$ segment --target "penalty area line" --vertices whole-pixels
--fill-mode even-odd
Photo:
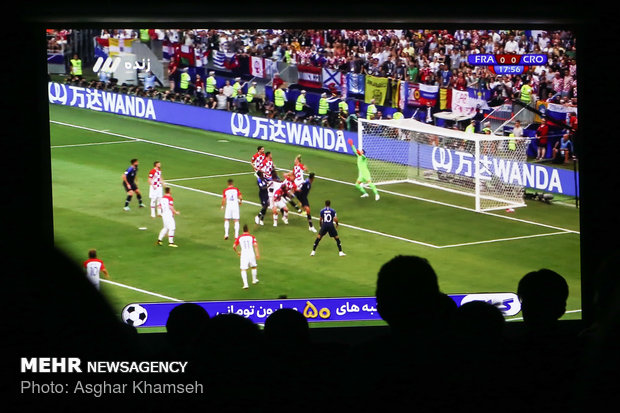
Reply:
[[[224,177],[255,174],[253,173],[255,172],[242,172],[238,173],[221,174],[215,175],[209,175],[192,177],[180,178],[167,179],[164,181],[169,182],[173,182],[189,180],[207,179],[211,178]]]
[[[101,282],[104,282],[113,285],[132,290],[145,294],[150,295],[168,300],[177,302],[181,302],[184,300],[181,300],[163,295],[153,292],[138,288],[134,287],[124,284],[112,281],[105,279],[100,279]]]
[[[541,234],[536,234],[524,236],[513,237],[494,239],[488,240],[476,241],[465,243],[447,245],[436,247],[440,249],[453,248],[474,245],[511,241],[541,237],[560,235],[569,234],[573,232],[567,231],[562,231],[558,232],[549,233]]]

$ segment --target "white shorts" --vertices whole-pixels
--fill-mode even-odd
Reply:
[[[168,229],[170,231],[174,231],[176,228],[175,220],[174,220],[173,216],[169,215],[164,215],[163,217],[162,215],[163,224],[164,228]]]
[[[276,207],[278,210],[286,207],[286,202],[284,198],[280,198],[280,200],[273,203],[275,209]]]
[[[246,254],[242,253],[240,259],[240,269],[243,270],[247,270],[248,268],[252,268],[257,267],[255,254],[251,253],[252,254]]]
[[[161,187],[155,189],[152,187],[150,187],[149,192],[149,198],[154,199],[158,199],[162,198],[163,194],[162,196],[163,191]]]
[[[96,276],[94,275],[87,274],[87,279],[88,277],[89,281],[93,283],[93,284],[96,288],[98,291],[100,288],[100,278],[98,273]]]
[[[236,220],[240,219],[239,204],[237,203],[232,203],[234,204],[227,203],[225,209],[225,219],[232,219]]]
[[[294,182],[298,190],[299,190],[304,182],[304,181],[303,177],[302,179],[295,180]]]

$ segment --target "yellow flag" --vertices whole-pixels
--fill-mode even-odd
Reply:
[[[546,112],[548,104],[544,101],[540,101],[536,102],[536,109],[539,111],[544,114]],[[542,117],[537,114],[536,114],[534,118],[534,122],[538,123],[542,123]]]
[[[447,93],[448,89],[446,88],[440,88],[439,90],[440,106],[440,110],[444,110],[447,109]]]
[[[367,75],[365,78],[365,103],[370,103],[371,99],[375,99],[375,104],[382,106],[385,104],[385,100],[388,88],[388,79],[386,78],[371,76]]]
[[[127,39],[109,38],[109,56],[115,56],[122,52],[128,53],[132,53],[132,44],[134,39]]]

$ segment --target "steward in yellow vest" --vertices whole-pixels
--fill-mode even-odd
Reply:
[[[302,90],[296,101],[296,103],[295,108],[296,112],[303,112],[306,105],[306,91]]]
[[[377,109],[374,103],[376,102],[374,101],[376,100],[372,99],[370,104],[367,106],[366,117],[368,119],[373,119],[375,116],[377,112]]]
[[[529,84],[527,80],[525,80],[520,90],[520,101],[526,104],[530,104],[532,100],[532,88]]]
[[[243,86],[241,83],[241,79],[242,78],[239,77],[235,78],[235,84],[234,82],[233,87],[232,98],[238,97],[237,96],[240,92]]]
[[[210,71],[209,75],[206,80],[206,83],[205,90],[208,96],[214,96],[215,94],[216,87],[217,83],[214,75],[215,73],[214,71]]]
[[[325,116],[328,114],[329,106],[326,93],[323,93],[319,101],[318,111],[318,115],[321,116]]]
[[[188,91],[191,78],[187,71],[183,71],[181,74],[179,87],[180,87],[182,93],[187,93]]]
[[[286,100],[286,95],[283,89],[278,87],[274,91],[274,103],[276,110],[280,115],[283,113]]]
[[[149,31],[148,29],[139,29],[140,37],[141,42],[145,43],[149,43],[150,42],[150,38]]]
[[[71,74],[74,76],[80,77],[81,78],[83,73],[82,70],[82,62],[79,58],[77,54],[74,54],[74,58],[70,60],[71,70]]]

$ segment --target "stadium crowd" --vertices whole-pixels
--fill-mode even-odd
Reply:
[[[209,52],[220,50],[236,54],[242,61],[238,64],[247,64],[247,56],[259,56],[285,63],[310,65],[419,83],[432,84],[463,90],[468,87],[494,90],[500,83],[508,88],[502,91],[505,97],[513,97],[519,94],[523,79],[527,78],[539,98],[543,100],[552,98],[559,103],[577,104],[576,63],[576,39],[569,31],[535,32],[517,31],[493,30],[459,30],[452,32],[445,30],[213,30],[171,30],[161,34],[171,41],[202,48]],[[473,66],[468,64],[467,57],[471,53],[500,54],[504,53],[531,54],[547,54],[549,58],[547,65],[534,67],[524,76],[497,76],[484,66]]]
[[[577,105],[576,38],[570,31],[479,30],[328,30],[299,29],[267,30],[179,29],[153,30],[149,33],[152,39],[192,46],[211,56],[216,50],[235,54],[235,65],[243,73],[249,73],[249,56],[260,56],[280,62],[318,66],[352,72],[459,89],[474,88],[496,90],[505,98],[519,96],[524,80],[528,81],[538,99],[573,106]],[[547,54],[549,58],[546,65],[531,67],[525,75],[496,75],[485,66],[468,65],[467,55],[479,53],[491,54],[514,53]],[[140,30],[101,30],[101,38],[139,38]],[[58,32],[58,38],[68,37],[65,30]]]
[[[168,62],[167,79],[158,79],[159,88],[152,73],[145,74],[139,86],[119,85],[102,71],[98,80],[69,76],[65,81],[83,86],[217,109],[295,121],[302,121],[356,132],[358,117],[369,117],[361,96],[348,96],[347,101],[355,101],[354,110],[344,105],[321,114],[319,106],[322,100],[334,102],[339,99],[338,92],[321,89],[312,92],[328,94],[310,104],[287,98],[290,86],[275,74],[271,80],[274,87],[274,96],[270,100],[265,93],[250,92],[250,56],[257,56],[293,65],[307,65],[336,69],[345,73],[357,73],[460,90],[475,89],[489,91],[488,107],[477,120],[475,131],[483,132],[482,120],[494,107],[515,101],[533,107],[535,102],[542,101],[577,108],[576,37],[569,31],[479,30],[313,30],[290,29],[276,30],[240,29],[234,30],[214,29],[118,30],[104,30],[100,34],[101,38],[133,38],[146,42],[155,41],[192,46],[212,62],[216,52],[224,52],[232,56],[225,72],[218,71],[218,76],[226,78],[226,84],[208,93],[205,87],[208,80],[197,75],[190,77],[181,63],[172,58]],[[549,57],[545,65],[529,67],[524,74],[496,75],[488,66],[473,66],[468,63],[468,55],[481,53],[488,54],[516,53],[545,54]],[[537,155],[536,160],[542,160],[561,150],[566,163],[573,160],[576,154],[573,145],[577,116],[572,113],[569,128],[540,137],[536,132],[536,151],[550,142],[548,148]],[[376,105],[376,111],[370,117],[375,119],[392,118],[392,110]],[[431,114],[440,111],[438,98],[435,107],[420,108],[427,122],[432,120]],[[275,85],[284,92],[284,106],[280,107],[275,99]],[[58,31],[55,38],[70,39],[68,30]],[[446,127],[458,127],[464,130],[467,125],[446,123]],[[568,145],[561,138],[568,133]],[[234,87],[240,80],[244,76],[239,88]]]

